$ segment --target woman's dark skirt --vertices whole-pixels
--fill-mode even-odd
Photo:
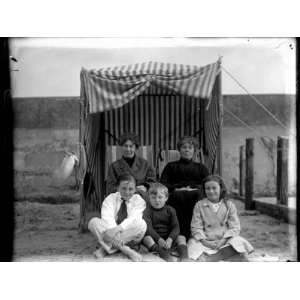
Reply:
[[[202,194],[201,190],[196,190],[192,191],[175,191],[170,194],[167,204],[173,207],[176,211],[176,212],[180,227],[180,234],[185,236],[187,240],[190,236],[191,223],[193,212],[194,207],[197,202],[202,198]]]

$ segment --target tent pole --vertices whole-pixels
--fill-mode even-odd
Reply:
[[[218,85],[218,93],[219,111],[219,130],[218,149],[218,172],[221,177],[222,175],[222,135],[223,117],[223,104],[222,85],[222,75],[221,70],[218,76],[217,75]],[[221,57],[220,59],[220,65],[221,63]]]
[[[80,97],[79,105],[80,107],[80,111],[79,130],[79,158],[80,164],[82,159],[82,154],[81,145],[84,145],[84,131],[85,133],[84,127],[86,120],[84,112],[85,110],[85,98]],[[79,232],[84,232],[84,206],[83,188],[83,182],[81,187],[81,184],[80,187],[80,212],[79,223],[78,228],[79,226]],[[85,175],[84,173],[83,176]]]
[[[106,148],[105,129],[105,116],[104,112],[101,112],[99,117],[100,117],[99,123],[100,122],[99,127],[100,125],[99,139],[101,144],[100,145],[100,150],[99,148],[100,154],[102,168],[101,166],[100,171],[101,173],[100,178],[101,178],[100,183],[100,193],[99,197],[100,197],[99,201],[103,202],[106,191],[105,190],[105,169],[103,166],[105,165],[106,157]]]

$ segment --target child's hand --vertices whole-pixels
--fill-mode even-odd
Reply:
[[[112,246],[118,249],[120,249],[123,245],[124,247],[123,242],[120,238],[118,233],[116,236],[112,238],[111,242]]]
[[[201,240],[201,243],[205,246],[209,248],[214,250],[215,249],[217,248],[218,242],[219,241],[211,241],[205,240]]]
[[[111,242],[112,239],[121,231],[120,227],[116,226],[116,227],[109,229],[107,229],[104,233],[103,238],[105,242]]]
[[[159,247],[166,249],[167,249],[167,245],[165,240],[161,238],[159,238],[158,243]]]
[[[166,249],[170,249],[172,245],[173,241],[173,239],[169,237],[168,239],[167,237],[166,244]]]
[[[218,243],[216,248],[219,249],[224,245],[226,244],[227,240],[226,238],[222,238]]]

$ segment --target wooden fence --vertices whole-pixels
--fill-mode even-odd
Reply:
[[[240,181],[239,188],[239,195],[245,199],[245,209],[250,210],[255,209],[255,202],[253,198],[254,192],[254,156],[255,158],[254,139],[252,138],[246,138],[246,145],[239,146],[239,177]],[[281,205],[288,206],[288,146],[289,142],[288,138],[279,136],[277,143],[277,163],[276,186],[276,204]]]

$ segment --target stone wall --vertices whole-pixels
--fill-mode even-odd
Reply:
[[[15,128],[14,131],[14,144],[15,148],[14,155],[15,189],[15,194],[17,199],[25,199],[38,198],[51,201],[55,200],[60,201],[78,199],[78,192],[75,188],[75,179],[73,175],[65,181],[59,180],[52,174],[62,163],[64,156],[64,151],[69,151],[78,152],[79,132],[79,98],[32,98],[21,99],[14,99]]]
[[[59,167],[62,162],[65,150],[78,152],[79,130],[79,118],[80,110],[78,97],[60,98],[17,98],[13,99],[15,118],[14,141],[15,148],[14,155],[15,189],[16,199],[42,198],[48,201],[55,199],[59,201],[78,199],[78,191],[74,190],[75,182],[74,175],[65,181],[57,180],[52,173]],[[241,95],[224,95],[224,107],[232,112],[254,129],[255,131],[247,129],[225,112],[224,117],[222,138],[223,142],[223,175],[229,188],[234,191],[238,185],[239,175],[238,170],[239,146],[244,144],[247,137],[255,137],[255,178],[254,182],[256,193],[260,195],[275,195],[276,149],[277,135],[290,135],[289,131],[283,129],[259,107],[249,96]],[[255,95],[273,114],[290,128],[294,127],[294,118],[295,96],[287,95]],[[294,183],[291,184],[290,191],[292,191]],[[260,138],[265,137],[265,144]]]

